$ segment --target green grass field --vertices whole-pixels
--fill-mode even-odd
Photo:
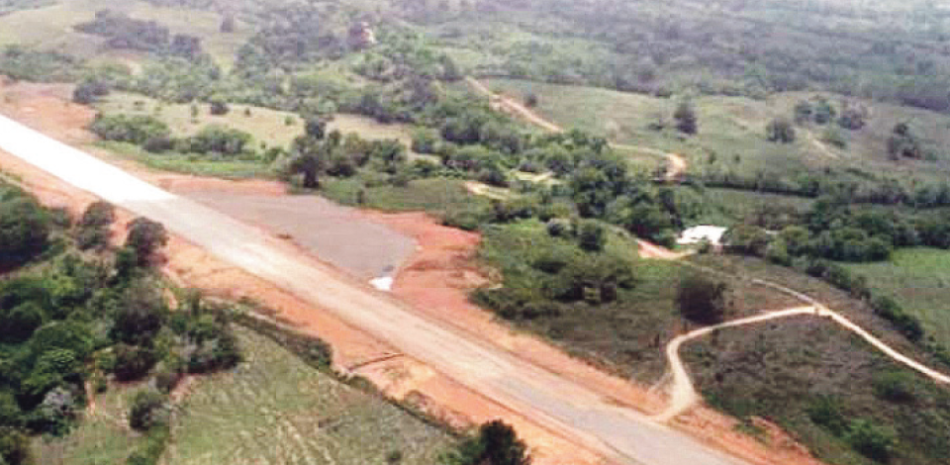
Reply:
[[[511,79],[487,79],[486,83],[493,89],[519,99],[531,92],[539,96],[538,113],[566,128],[579,128],[608,138],[618,143],[648,147],[684,154],[696,170],[708,165],[711,157],[720,167],[733,167],[750,174],[760,170],[783,172],[802,168],[855,167],[877,174],[890,175],[912,174],[935,178],[950,173],[950,154],[944,153],[938,161],[902,161],[898,163],[887,160],[886,139],[897,122],[908,122],[922,138],[935,147],[950,146],[950,117],[934,112],[879,103],[861,102],[870,107],[871,115],[866,128],[853,132],[841,130],[848,141],[847,149],[839,149],[821,141],[825,127],[814,125],[799,129],[796,143],[786,145],[769,143],[765,136],[765,127],[775,116],[791,117],[794,103],[820,94],[808,92],[778,94],[762,101],[744,97],[702,96],[693,100],[699,118],[699,133],[692,137],[684,137],[671,128],[671,117],[678,100],[590,87],[558,85]],[[660,131],[651,130],[648,125],[664,119],[668,128]],[[840,96],[823,94],[839,108]],[[648,159],[641,155],[636,160],[646,164]]]
[[[269,339],[243,328],[236,328],[246,360],[233,371],[201,379],[183,403],[173,428],[173,439],[165,458],[167,465],[230,464],[385,464],[390,456],[399,453],[402,464],[433,464],[440,453],[451,446],[452,437],[375,396],[359,391],[315,370]]]
[[[926,248],[914,248],[895,251],[890,262],[863,264],[850,264],[846,266],[859,274],[867,277],[872,288],[891,296],[898,300],[906,310],[920,319],[928,334],[932,334],[943,346],[950,346],[950,251]]]
[[[134,161],[146,167],[157,170],[200,176],[218,177],[231,179],[262,178],[272,177],[274,172],[267,164],[254,160],[219,160],[169,153],[157,154],[148,152],[141,148],[131,144],[105,141],[96,143],[94,147],[105,150],[109,156]]]
[[[72,54],[85,58],[129,56],[102,48],[103,39],[93,35],[76,32],[73,26],[92,20],[97,10],[108,9],[124,12],[135,19],[156,21],[165,26],[173,33],[185,33],[201,38],[204,49],[221,65],[229,69],[237,51],[253,32],[251,28],[239,23],[235,33],[225,34],[219,31],[222,15],[213,12],[159,7],[143,1],[110,2],[105,0],[61,0],[54,4],[35,9],[19,11],[0,17],[0,45],[16,43]]]
[[[192,117],[192,107],[188,104],[168,104],[141,95],[121,92],[111,94],[96,104],[97,109],[107,114],[153,115],[168,124],[175,136],[187,136],[195,134],[207,125],[218,124],[248,132],[254,137],[256,143],[265,143],[269,146],[288,147],[292,140],[304,132],[303,121],[298,115],[292,113],[244,105],[230,105],[230,111],[224,115],[211,115],[209,105],[200,104],[197,117]],[[408,148],[411,144],[411,127],[403,124],[381,124],[370,118],[349,114],[336,114],[328,125],[328,130],[338,130],[345,134],[356,133],[369,140],[392,139],[399,140]]]
[[[93,415],[85,415],[75,429],[65,438],[56,438],[36,437],[33,442],[33,451],[37,464],[54,465],[121,464],[142,440],[142,436],[129,429],[127,416],[131,399],[138,388],[132,387],[111,386],[107,392],[96,396],[96,407]]]

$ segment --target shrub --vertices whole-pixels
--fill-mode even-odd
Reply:
[[[115,359],[114,373],[117,379],[121,381],[131,381],[140,379],[147,375],[156,362],[156,358],[154,352],[148,348],[128,345],[120,343],[114,347]]]
[[[556,218],[549,221],[546,226],[546,229],[549,235],[553,237],[566,237],[570,235],[572,229],[570,221],[564,219]]]
[[[141,145],[151,138],[158,137],[171,137],[171,131],[165,123],[151,116],[140,115],[132,116],[121,115],[109,116],[98,115],[89,128],[96,134],[104,140],[124,142]]]
[[[21,197],[6,201],[0,201],[0,268],[15,266],[30,260],[45,250],[49,244],[50,223],[48,215],[34,200],[26,197]]]
[[[839,129],[833,127],[829,127],[822,133],[821,140],[831,145],[840,149],[846,149],[848,145],[848,140],[845,136]]]
[[[129,416],[129,425],[134,429],[141,431],[146,431],[156,426],[165,425],[168,419],[168,409],[166,396],[156,391],[147,389],[137,392],[133,398]]]
[[[222,97],[217,96],[210,98],[210,115],[224,115],[228,113],[230,109],[226,101]]]
[[[4,426],[0,426],[0,459],[11,465],[27,465],[32,463],[30,439],[23,433],[11,427]]]
[[[477,436],[462,442],[457,449],[446,457],[448,463],[455,465],[527,465],[531,464],[531,458],[528,454],[526,445],[517,436],[513,428],[499,420],[483,424],[480,428]]]
[[[715,281],[705,276],[697,274],[689,274],[680,280],[675,299],[679,311],[686,319],[705,324],[714,324],[722,321],[725,314],[726,303],[725,296],[728,288],[725,283]]]
[[[827,430],[836,436],[841,436],[847,429],[847,423],[844,416],[841,411],[840,402],[835,399],[828,397],[819,397],[811,402],[807,408],[807,412],[811,421]]]
[[[125,243],[125,248],[134,252],[137,262],[141,266],[148,265],[158,249],[166,245],[168,238],[167,232],[162,224],[143,217],[139,217],[132,221],[129,226],[129,233]]]
[[[873,386],[875,394],[879,397],[886,400],[897,403],[906,403],[913,402],[915,398],[913,387],[913,378],[908,374],[904,372],[894,371],[890,371],[875,376],[873,380]]]
[[[6,342],[21,342],[30,338],[35,330],[43,324],[44,318],[44,311],[36,302],[26,302],[10,310],[0,313],[0,339]]]
[[[794,127],[790,121],[781,118],[772,120],[766,127],[766,132],[767,138],[770,142],[774,142],[788,144],[794,142],[796,138],[796,133]]]
[[[78,229],[76,238],[78,247],[82,250],[95,249],[100,249],[108,246],[110,235],[109,227],[113,222],[115,218],[115,211],[112,205],[103,201],[98,201],[89,205],[77,225]]]
[[[578,243],[581,248],[589,252],[598,252],[603,250],[607,240],[606,229],[602,224],[592,220],[587,220],[580,223],[578,230]]]
[[[698,129],[698,119],[692,104],[688,102],[684,102],[679,105],[674,113],[674,118],[676,121],[676,125],[678,130],[683,133],[692,135],[697,133]]]
[[[875,425],[868,420],[862,419],[852,420],[845,436],[845,441],[855,450],[861,454],[876,461],[884,463],[889,462],[891,451],[895,442],[895,434],[889,431]]]

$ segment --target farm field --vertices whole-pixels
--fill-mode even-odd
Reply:
[[[914,248],[895,251],[890,261],[866,264],[851,264],[847,265],[852,271],[867,278],[870,287],[893,297],[908,311],[920,319],[928,333],[933,335],[943,346],[950,346],[950,252],[944,250],[925,248]]]
[[[447,433],[427,424],[377,397],[348,386],[312,368],[270,339],[244,328],[235,328],[247,360],[231,372],[199,380],[181,406],[181,411],[172,427],[173,438],[164,460],[170,465],[227,464],[275,464],[294,463],[339,464],[343,463],[384,464],[393,457],[400,457],[403,464],[430,464],[453,443]]]

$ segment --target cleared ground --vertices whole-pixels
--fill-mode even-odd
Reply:
[[[381,399],[350,387],[312,368],[271,340],[244,328],[235,328],[247,360],[231,372],[199,380],[183,403],[173,429],[173,442],[165,458],[167,465],[232,464],[386,464],[389,457],[399,455],[403,464],[431,464],[454,442],[448,434],[425,423]]]
[[[266,229],[287,238],[308,249],[322,259],[361,278],[368,279],[383,276],[391,276],[417,247],[414,240],[384,226],[368,221],[350,208],[340,206],[320,197],[312,196],[276,196],[224,193],[212,191],[195,191],[182,193],[187,197],[198,201],[245,222],[262,226]]]

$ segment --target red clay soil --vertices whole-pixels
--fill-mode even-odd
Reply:
[[[233,300],[250,299],[273,311],[278,319],[333,345],[336,369],[365,376],[395,399],[410,402],[452,425],[464,427],[500,417],[512,423],[531,448],[539,465],[597,465],[605,461],[568,440],[527,421],[522,415],[496,404],[459,385],[420,362],[400,355],[396,351],[321,309],[316,308],[262,280],[218,260],[189,243],[173,236],[165,252],[167,261],[162,271],[181,285],[197,288],[215,297]],[[471,304],[466,295],[473,288],[490,282],[474,262],[479,235],[441,226],[423,213],[389,214],[366,212],[367,217],[415,238],[421,246],[396,277],[394,293],[422,313],[465,329],[522,357],[602,393],[605,397],[651,414],[660,411],[664,400],[643,387],[603,373],[532,336],[518,333],[492,319],[491,314]],[[93,139],[83,128],[92,118],[91,110],[63,101],[70,88],[16,85],[0,87],[0,111],[66,142],[80,145]],[[805,450],[773,428],[766,429],[778,439],[764,443],[735,431],[736,421],[703,407],[677,419],[674,426],[760,465],[815,464]],[[96,198],[0,151],[0,169],[15,176],[45,204],[78,214]],[[231,181],[162,174],[136,168],[135,172],[175,192],[213,187],[224,192],[284,193],[282,186],[266,181]],[[132,218],[127,212],[119,212],[119,226]],[[116,228],[116,239],[125,235],[122,226]]]

